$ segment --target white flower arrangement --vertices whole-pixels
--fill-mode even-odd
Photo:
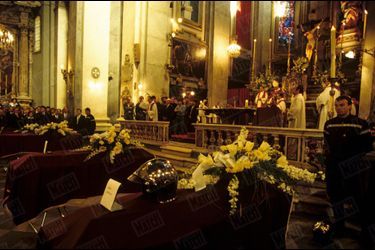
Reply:
[[[59,123],[53,123],[55,122],[48,123],[45,125],[40,125],[36,123],[30,124],[25,125],[21,130],[21,133],[26,133],[30,132],[34,133],[38,135],[43,135],[49,131],[54,132],[56,132],[64,136],[67,134],[75,133],[76,132],[72,129],[68,127],[68,123],[67,121],[63,121]]]
[[[94,134],[90,137],[90,148],[92,152],[89,155],[85,160],[88,160],[99,153],[109,151],[110,162],[113,164],[116,156],[124,152],[124,149],[132,145],[134,146],[138,146],[142,147],[143,145],[138,142],[137,140],[133,140],[130,135],[131,130],[127,129],[122,129],[120,132],[120,127],[112,126],[109,130],[103,133],[99,134],[98,133]]]
[[[55,122],[48,123],[37,128],[35,128],[34,132],[38,135],[42,135],[50,131],[54,132],[55,131],[60,134],[64,136],[66,136],[66,134],[74,133],[76,132],[72,129],[68,127],[68,123],[67,121],[63,121],[59,123],[53,123]]]
[[[230,215],[236,212],[239,192],[239,188],[241,181],[236,174],[243,173],[251,180],[255,182],[261,180],[271,184],[288,193],[293,195],[293,185],[299,181],[303,181],[309,183],[313,183],[317,177],[317,173],[312,173],[305,169],[302,169],[289,165],[285,155],[270,146],[267,142],[263,141],[261,145],[256,150],[253,142],[247,141],[248,133],[247,128],[242,128],[240,134],[234,143],[220,147],[220,150],[206,156],[201,154],[198,158],[199,164],[191,175],[191,180],[183,179],[179,181],[179,188],[186,189],[193,188],[197,191],[204,189],[209,184],[215,184],[218,180],[226,175],[231,176],[227,189],[231,198],[229,199],[230,207]]]

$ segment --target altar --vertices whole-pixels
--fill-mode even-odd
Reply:
[[[248,124],[253,122],[254,118],[255,108],[244,108],[239,107],[237,108],[216,108],[202,109],[205,111],[206,117],[207,119],[208,117],[208,123],[220,123],[227,124],[244,125],[248,125]],[[218,116],[218,120],[216,122],[212,115],[209,114],[213,114],[217,116]]]
[[[283,117],[281,111],[275,106],[269,106],[271,107],[257,108],[259,109],[251,108],[214,108],[204,109],[206,116],[207,123],[220,123],[224,124],[245,125],[264,126],[279,127],[283,127]]]

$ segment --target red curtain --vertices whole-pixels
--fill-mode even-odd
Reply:
[[[241,47],[246,49],[250,49],[250,20],[251,2],[249,1],[240,1],[240,10],[237,12],[236,17],[236,33],[238,37],[238,43]]]
[[[234,89],[228,89],[227,99],[227,103],[231,105],[234,105],[234,102],[236,102],[236,106],[239,107],[244,107],[245,105],[245,100],[248,99],[250,104],[250,102],[253,100],[249,100],[249,90],[246,88],[238,88]]]

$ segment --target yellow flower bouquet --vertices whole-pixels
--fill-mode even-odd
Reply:
[[[247,141],[248,131],[246,128],[242,128],[240,134],[234,143],[220,147],[220,150],[206,156],[201,154],[198,159],[199,164],[194,170],[190,178],[181,178],[179,182],[179,188],[184,189],[195,188],[196,191],[202,190],[209,184],[216,184],[221,178],[229,178],[230,180],[227,188],[230,198],[230,214],[234,214],[237,210],[237,205],[239,193],[239,188],[244,179],[248,183],[252,183],[255,185],[261,180],[273,185],[285,192],[291,194],[294,192],[292,187],[300,181],[309,183],[313,183],[318,175],[307,170],[289,165],[285,155],[270,146],[267,142],[263,141],[257,149],[253,142]]]
[[[105,132],[100,134],[96,133],[90,137],[90,145],[89,147],[92,152],[87,156],[86,160],[90,159],[94,156],[102,152],[109,152],[110,162],[113,164],[116,156],[124,152],[125,149],[131,146],[144,146],[137,141],[131,138],[129,129],[123,129],[121,130],[119,126],[113,126]]]

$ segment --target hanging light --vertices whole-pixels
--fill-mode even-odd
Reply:
[[[240,54],[241,46],[238,45],[236,40],[234,39],[233,39],[231,44],[229,45],[227,49],[229,56],[233,58],[237,58]]]
[[[0,48],[3,49],[8,49],[13,46],[14,38],[13,34],[9,31],[4,28],[0,27]]]
[[[353,50],[348,51],[345,55],[345,57],[352,59],[353,59],[355,58],[355,54]]]

